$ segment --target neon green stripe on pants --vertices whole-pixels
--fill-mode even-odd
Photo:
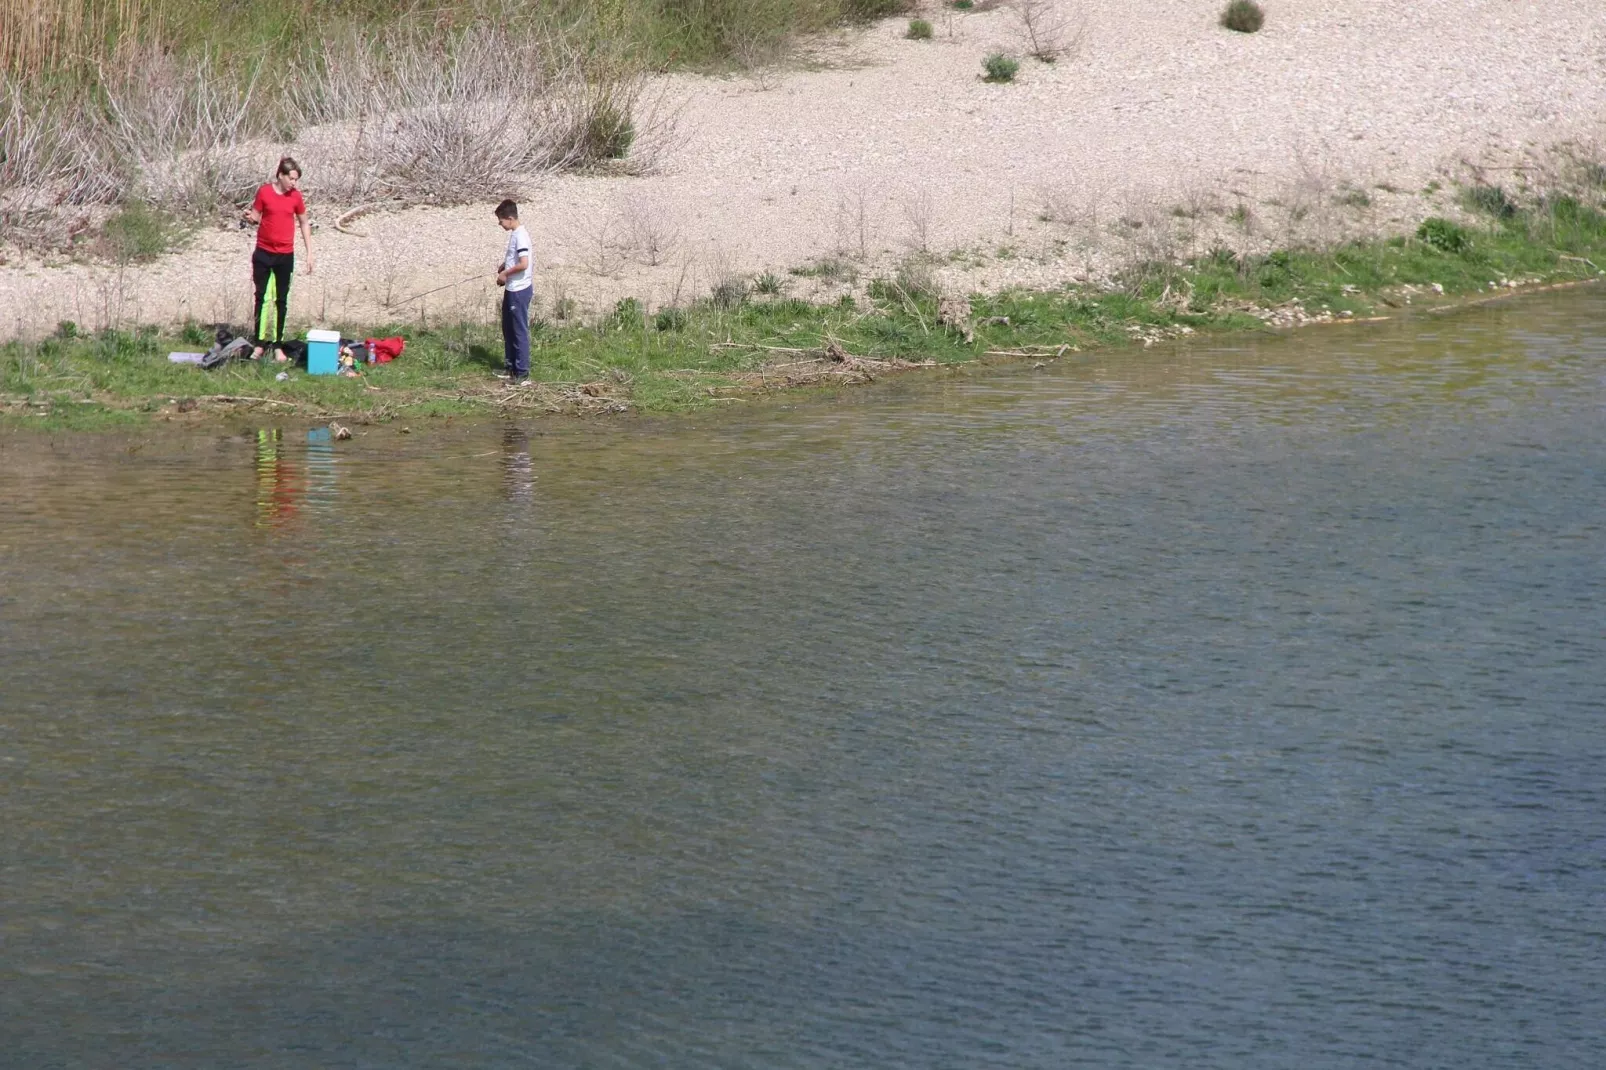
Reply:
[[[263,342],[271,341],[280,337],[277,327],[277,272],[270,271],[265,286],[259,314],[256,337]]]

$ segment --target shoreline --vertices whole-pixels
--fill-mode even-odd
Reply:
[[[1410,233],[1428,215],[1467,221],[1450,188],[1457,182],[1498,185],[1515,194],[1547,185],[1570,145],[1580,159],[1606,159],[1606,70],[1597,63],[1606,23],[1588,0],[1557,0],[1541,18],[1482,0],[1437,0],[1405,10],[1361,0],[1282,0],[1258,34],[1233,34],[1193,0],[1161,0],[1139,7],[1055,0],[1078,26],[1075,51],[1050,64],[1028,58],[1011,84],[984,84],[980,60],[994,51],[1021,54],[1020,26],[1007,5],[963,12],[927,2],[936,30],[930,41],[908,40],[900,18],[806,40],[781,64],[723,77],[683,72],[654,76],[644,98],[673,128],[630,176],[600,171],[511,179],[536,251],[538,314],[553,322],[602,318],[627,298],[651,313],[709,295],[735,280],[793,274],[786,294],[820,304],[865,295],[863,283],[919,258],[951,294],[1108,285],[1135,261],[1197,257],[1223,246],[1242,256]],[[350,129],[331,123],[295,130],[284,143],[242,142],[243,166],[264,176],[284,151],[303,161],[319,270],[292,286],[290,320],[301,325],[474,322],[487,319],[497,297],[488,280],[416,297],[486,269],[502,248],[487,199],[448,208],[402,198],[337,227],[370,197],[347,189]],[[244,323],[250,316],[249,233],[202,224],[181,251],[129,264],[83,260],[85,248],[49,260],[19,252],[0,268],[0,339],[43,339],[64,319],[90,331],[187,321]]]
[[[204,429],[237,418],[395,426],[408,431],[438,419],[522,419],[542,416],[613,417],[700,412],[822,389],[837,390],[881,379],[1021,362],[1046,363],[1089,352],[1153,346],[1162,341],[1443,314],[1494,300],[1606,282],[1606,213],[1562,196],[1474,228],[1422,229],[1416,237],[1354,242],[1323,251],[1281,250],[1246,259],[1224,252],[1183,264],[1149,264],[1114,288],[1068,287],[947,298],[928,275],[906,265],[897,276],[869,281],[866,300],[817,305],[786,296],[787,283],[772,278],[727,299],[650,312],[627,300],[596,323],[532,329],[532,387],[501,386],[491,374],[501,363],[499,335],[478,324],[452,324],[415,332],[402,358],[353,379],[291,372],[284,383],[274,378],[286,365],[233,365],[211,372],[166,362],[168,349],[194,348],[197,330],[168,336],[152,329],[0,344],[0,430],[12,432],[117,429],[164,425]],[[394,323],[366,333],[397,333]],[[31,389],[15,390],[20,373]]]

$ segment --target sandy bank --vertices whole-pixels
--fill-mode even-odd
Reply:
[[[1596,0],[1427,0],[1409,5],[1373,0],[1280,0],[1259,35],[1230,34],[1216,26],[1214,2],[1065,3],[1062,12],[1081,28],[1079,50],[1053,66],[1026,60],[1014,85],[984,85],[977,76],[989,51],[1022,52],[1019,29],[1009,12],[936,12],[934,41],[904,41],[901,20],[825,43],[815,63],[757,78],[668,77],[662,88],[680,104],[682,140],[655,175],[636,178],[565,176],[522,191],[537,252],[539,310],[595,311],[631,295],[650,307],[702,297],[721,277],[775,272],[797,296],[827,297],[849,281],[787,273],[824,258],[849,261],[862,279],[922,249],[940,255],[945,284],[960,290],[1046,284],[1104,274],[1125,257],[1193,252],[1220,241],[1248,247],[1407,227],[1441,207],[1425,187],[1476,164],[1507,185],[1520,185],[1524,161],[1566,140],[1595,141],[1606,129],[1606,8]],[[413,303],[403,298],[494,266],[503,238],[484,206],[375,213],[353,225],[361,237],[334,231],[340,207],[319,200],[315,169],[306,177],[317,231],[318,274],[296,279],[291,317],[300,323],[488,316],[496,296],[488,278]],[[183,252],[146,267],[48,266],[15,257],[0,272],[0,337],[40,334],[64,318],[83,324],[247,319],[249,233],[207,230]]]

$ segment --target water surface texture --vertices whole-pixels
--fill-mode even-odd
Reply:
[[[648,424],[374,428],[348,443],[299,427],[135,436],[0,437],[0,1062],[4,1067],[366,1067],[973,1068],[1591,1067],[1606,1058],[1606,292],[1544,296],[1401,323],[1127,353],[861,392],[835,402]]]

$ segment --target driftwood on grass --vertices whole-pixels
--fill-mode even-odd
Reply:
[[[501,386],[484,390],[461,390],[449,393],[437,392],[431,397],[493,407],[505,411],[525,411],[536,410],[548,413],[565,413],[587,415],[628,412],[632,404],[620,393],[620,384],[601,381],[577,384],[531,383],[525,386]]]
[[[285,406],[295,408],[300,407],[298,402],[261,397],[230,395],[204,395],[186,399],[196,403],[207,402],[212,402],[232,404],[264,404]]]
[[[985,350],[984,355],[989,356],[1012,357],[1039,357],[1050,356],[1057,358],[1068,352],[1080,352],[1077,347],[1066,344],[1059,345],[1031,345],[1008,349]]]

